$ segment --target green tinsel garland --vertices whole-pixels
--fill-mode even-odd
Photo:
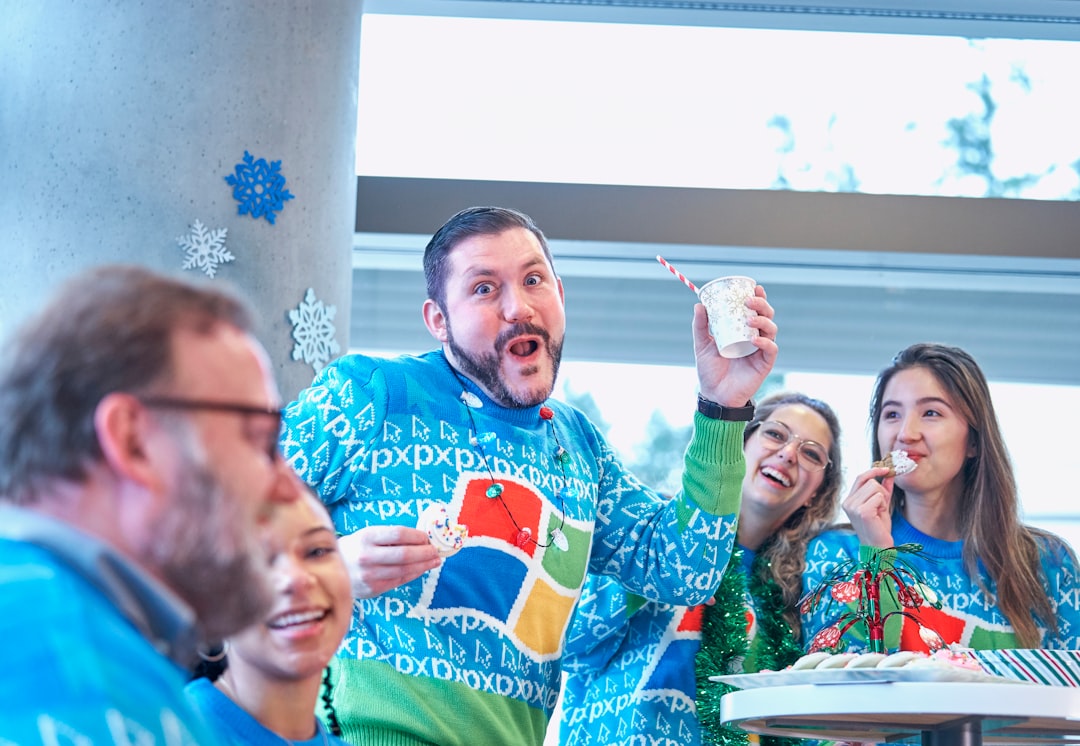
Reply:
[[[747,746],[749,740],[746,731],[722,725],[720,719],[720,701],[723,695],[734,690],[731,686],[709,680],[708,676],[740,672],[748,651],[746,605],[747,580],[742,570],[742,550],[738,548],[732,556],[712,606],[705,606],[702,625],[702,644],[695,661],[698,718],[701,725],[703,743],[712,746]],[[751,596],[755,599],[757,622],[757,635],[754,645],[757,670],[781,670],[799,658],[803,651],[782,616],[785,609],[781,590],[772,579],[771,573],[759,553],[753,564],[749,583]],[[763,736],[759,739],[763,746],[798,746],[799,739]]]
[[[774,580],[770,565],[759,555],[755,560],[749,587],[751,596],[755,601],[755,605],[760,611],[757,617],[758,634],[763,644],[756,646],[756,669],[778,671],[791,665],[803,655],[804,651],[802,646],[785,619],[784,613],[787,609],[781,589]]]

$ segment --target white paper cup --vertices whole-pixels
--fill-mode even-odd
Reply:
[[[750,340],[758,335],[758,330],[748,325],[748,321],[758,314],[744,304],[753,296],[756,283],[752,278],[743,276],[728,276],[715,279],[700,288],[698,294],[700,302],[704,305],[707,311],[710,332],[715,339],[720,355],[727,358],[739,358],[752,354],[757,349]]]

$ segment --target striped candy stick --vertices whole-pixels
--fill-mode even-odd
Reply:
[[[687,278],[660,255],[656,255],[656,258],[659,263],[665,267],[674,275],[686,286],[696,294],[698,291],[697,287]]]

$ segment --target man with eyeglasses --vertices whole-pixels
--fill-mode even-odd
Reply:
[[[295,500],[304,488],[276,451],[281,403],[265,351],[253,335],[248,307],[231,293],[174,280],[139,268],[113,266],[88,271],[73,280],[7,344],[0,370],[0,639],[7,641],[0,687],[0,743],[212,743],[181,693],[199,643],[219,640],[261,619],[269,602],[260,532],[277,504]]]

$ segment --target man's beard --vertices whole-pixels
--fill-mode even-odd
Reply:
[[[519,323],[506,330],[495,339],[494,352],[471,354],[455,342],[449,318],[446,325],[447,343],[461,371],[483,388],[496,403],[506,408],[528,408],[543,403],[550,395],[561,363],[562,341],[554,343],[546,330],[528,323]],[[543,346],[552,361],[552,379],[545,391],[521,395],[514,392],[507,386],[501,374],[500,356],[509,340],[520,335],[534,335],[543,339]]]
[[[211,641],[221,640],[263,619],[271,608],[272,596],[266,573],[266,552],[252,526],[244,527],[245,519],[235,496],[228,494],[199,455],[197,446],[182,436],[183,458],[179,481],[168,508],[156,526],[151,549],[158,568],[166,583],[194,609],[202,637]]]

